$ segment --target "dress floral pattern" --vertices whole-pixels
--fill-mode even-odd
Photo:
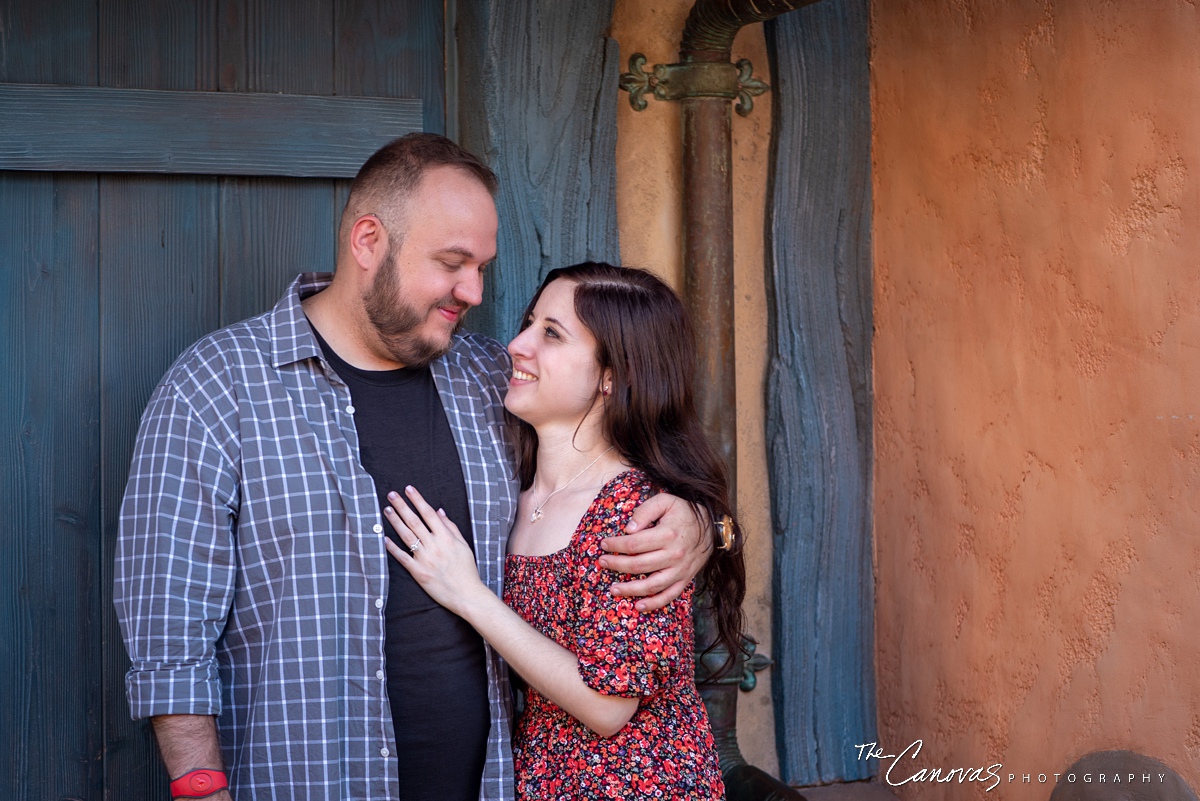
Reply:
[[[604,694],[640,698],[639,707],[627,725],[613,737],[602,738],[530,687],[513,737],[518,799],[723,799],[724,787],[707,715],[693,680],[692,587],[664,609],[639,613],[628,598],[613,598],[606,592],[613,575],[597,566],[602,538],[621,534],[636,506],[660,490],[642,472],[633,469],[611,480],[593,501],[566,548],[545,556],[508,555],[506,562],[504,600],[532,626],[577,655],[580,675],[588,686]]]

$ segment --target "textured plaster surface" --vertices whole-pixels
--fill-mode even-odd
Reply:
[[[763,407],[767,330],[763,240],[771,108],[771,93],[755,99],[754,112],[746,119],[733,114],[733,169],[735,276],[736,373],[738,404],[738,505],[740,518],[750,537],[746,549],[748,588],[746,602],[747,630],[759,640],[759,652],[771,654],[771,541]],[[678,289],[682,289],[682,138],[679,105],[650,99],[644,112],[633,112],[623,91],[618,99],[617,208],[623,263],[653,270]],[[657,0],[651,3],[616,0],[611,35],[619,42],[624,72],[630,53],[644,52],[650,65],[677,61],[680,33],[693,0]],[[742,752],[749,762],[776,776],[778,770],[769,674],[764,671],[755,690],[739,697],[738,733]],[[750,58],[759,74],[767,75],[767,57],[761,24],[744,28],[734,42],[733,59]]]
[[[953,784],[909,783],[897,789],[902,798],[1047,798],[1052,788],[1036,776],[1058,772],[1089,751],[1121,748],[1158,758],[1200,789],[1200,394],[1200,12],[1194,0],[1136,3],[1107,0],[928,1],[873,4],[872,65],[874,167],[877,666],[881,742],[889,754],[923,738],[921,756],[896,767],[894,780],[924,767],[974,767],[1000,763],[1006,781],[991,794]]]

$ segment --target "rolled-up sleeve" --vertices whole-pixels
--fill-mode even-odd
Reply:
[[[114,570],[114,603],[131,663],[125,682],[133,719],[166,714],[221,714],[221,690],[214,647],[228,617],[236,579],[234,546],[238,485],[234,464],[196,414],[168,382],[158,387],[142,417],[121,512]]]

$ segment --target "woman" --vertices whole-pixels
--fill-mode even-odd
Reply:
[[[529,305],[521,332],[507,347],[515,362],[505,406],[516,418],[521,494],[506,561],[504,603],[480,582],[471,550],[442,511],[432,509],[411,486],[404,490],[416,513],[394,492],[386,513],[408,551],[387,540],[387,547],[434,599],[472,624],[529,684],[526,706],[514,732],[514,754],[518,798],[723,798],[723,785],[707,717],[693,680],[692,588],[662,610],[638,613],[630,599],[609,596],[610,575],[598,565],[602,537],[621,535],[635,506],[664,488],[721,520],[731,512],[723,466],[704,436],[692,400],[693,344],[683,305],[669,287],[646,271],[587,263],[551,272]],[[736,526],[732,550],[715,550],[700,578],[714,608],[720,643],[733,655],[739,650],[744,568]]]

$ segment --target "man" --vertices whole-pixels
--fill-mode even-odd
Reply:
[[[272,311],[205,337],[183,354],[157,387],[144,414],[122,511],[114,598],[132,663],[126,685],[134,718],[151,717],[176,796],[212,794],[213,799],[506,799],[512,796],[509,744],[510,696],[506,668],[470,627],[431,601],[384,551],[382,510],[387,492],[412,484],[449,513],[473,543],[481,576],[499,594],[505,540],[516,505],[515,473],[501,407],[511,365],[501,344],[477,334],[457,334],[466,311],[481,302],[483,271],[496,252],[495,176],[479,160],[441,136],[420,133],[397,140],[371,157],[356,178],[341,222],[335,275],[302,274]],[[696,575],[711,546],[682,501],[662,495],[643,505],[618,553],[604,557],[606,568],[651,576],[613,588],[617,594],[654,596],[638,603],[665,605]]]

